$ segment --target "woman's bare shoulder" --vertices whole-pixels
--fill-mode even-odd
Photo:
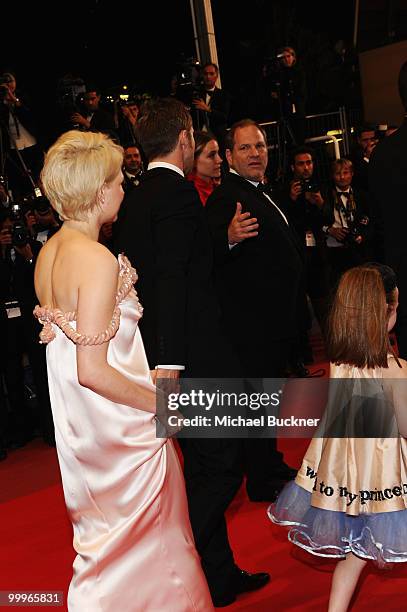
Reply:
[[[388,368],[383,370],[383,376],[386,378],[407,378],[407,361],[398,357],[396,361],[396,359],[393,355],[388,358]]]
[[[64,310],[72,310],[77,299],[77,292],[81,286],[86,285],[92,286],[107,282],[116,282],[119,268],[118,260],[114,256],[105,246],[93,240],[80,236],[74,236],[69,239],[59,238],[56,234],[44,246],[41,250],[38,258],[35,273],[35,281],[36,291],[41,303],[57,306]]]

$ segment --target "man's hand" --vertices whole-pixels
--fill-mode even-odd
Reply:
[[[15,244],[15,249],[27,262],[32,260],[33,258],[33,253],[31,247],[29,243],[23,246],[16,246]]]
[[[236,244],[248,238],[254,237],[258,235],[259,224],[257,222],[257,218],[252,218],[250,212],[242,213],[242,206],[240,202],[237,202],[235,214],[228,227],[228,241],[230,245]]]
[[[90,127],[90,121],[89,121],[79,113],[77,112],[76,112],[72,114],[70,119],[73,124],[77,124],[81,125],[87,129],[91,128]]]
[[[36,217],[32,211],[30,211],[25,214],[26,224],[32,236],[36,235],[35,234]]]
[[[5,246],[11,245],[12,241],[11,236],[11,230],[7,228],[5,228],[0,231],[0,244],[3,245],[7,245]]]
[[[301,181],[297,180],[293,180],[295,181],[291,181],[290,188],[290,199],[295,202],[301,194],[302,192],[302,188]]]
[[[206,112],[210,112],[211,110],[209,106],[201,99],[193,99],[192,101],[195,108]]]
[[[318,190],[318,192],[306,192],[305,197],[306,201],[320,208],[324,205],[324,200],[321,194]]]
[[[338,227],[330,227],[327,231],[328,235],[333,237],[334,238],[339,242],[343,242],[350,231],[346,228]]]

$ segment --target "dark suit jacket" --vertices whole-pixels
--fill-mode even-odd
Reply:
[[[407,191],[407,120],[395,133],[380,141],[374,149],[370,158],[368,175],[370,196],[376,223],[382,230],[386,260],[389,264],[398,268],[402,265],[403,269],[407,272],[407,209],[405,202]]]
[[[301,300],[300,293],[303,280],[303,263],[297,238],[273,204],[248,181],[234,173],[229,173],[208,199],[206,207],[215,249],[215,275],[222,308],[224,321],[231,333],[238,334],[241,343],[251,347],[255,343],[280,341],[295,336],[298,317],[298,305]],[[229,250],[227,228],[236,211],[236,202],[242,203],[242,212],[248,211],[259,220],[259,236],[243,241]]]
[[[212,248],[204,211],[198,195],[192,184],[172,169],[156,168],[145,172],[138,188],[127,194],[126,223],[118,226],[115,250],[126,254],[138,272],[139,280],[136,287],[144,312],[140,325],[150,367],[158,365],[185,365],[189,376],[214,376],[238,375],[236,361],[219,328],[219,308],[215,295],[212,277]]]
[[[379,236],[383,242],[385,262],[393,268],[397,275],[397,282],[399,290],[399,304],[396,330],[399,354],[402,358],[407,359],[407,208],[405,203],[407,191],[407,120],[398,130],[378,143],[372,153],[369,164],[369,191]]]

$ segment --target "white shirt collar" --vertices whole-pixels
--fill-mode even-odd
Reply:
[[[167,162],[161,161],[157,161],[153,162],[149,162],[147,169],[148,170],[155,168],[160,168],[160,167],[172,170],[184,177],[184,173],[179,167]]]
[[[258,186],[259,182],[260,181],[252,181],[248,179],[244,179],[246,180],[250,183],[256,187]],[[242,178],[240,174],[232,168],[230,168],[229,171],[231,173],[240,176]]]

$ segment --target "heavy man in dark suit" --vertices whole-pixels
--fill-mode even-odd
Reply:
[[[406,113],[404,122],[400,128],[392,134],[380,141],[374,149],[370,158],[368,174],[369,186],[369,192],[374,211],[376,223],[376,228],[383,241],[385,262],[393,268],[397,275],[399,294],[398,316],[396,330],[397,341],[400,357],[407,359],[407,208],[405,203],[407,194],[407,61],[400,68],[398,84],[400,97]]]
[[[234,124],[227,134],[226,155],[230,171],[208,199],[206,208],[215,250],[215,271],[216,285],[221,304],[223,325],[243,365],[243,376],[255,378],[275,378],[284,376],[291,345],[298,333],[299,309],[305,299],[303,263],[298,242],[284,214],[261,188],[268,161],[266,138],[263,129],[252,120],[246,119]],[[285,481],[293,476],[293,471],[283,463],[281,454],[276,452],[276,439],[248,441],[250,447],[247,453],[247,488],[249,496],[253,501],[272,500]]]
[[[181,373],[191,377],[239,376],[239,362],[219,329],[219,309],[212,283],[212,249],[204,211],[197,192],[184,175],[192,169],[194,152],[192,119],[185,106],[178,100],[169,98],[151,102],[137,123],[137,138],[150,164],[137,189],[130,193],[126,222],[118,230],[117,250],[123,250],[138,270],[140,279],[137,288],[144,311],[141,330],[150,366],[156,368],[157,378],[178,378]],[[234,439],[180,439],[184,456],[184,468],[191,523],[197,547],[215,606],[226,606],[233,602],[239,593],[258,589],[270,580],[267,573],[249,574],[235,565],[228,539],[224,513],[238,490],[242,480],[240,440]]]

